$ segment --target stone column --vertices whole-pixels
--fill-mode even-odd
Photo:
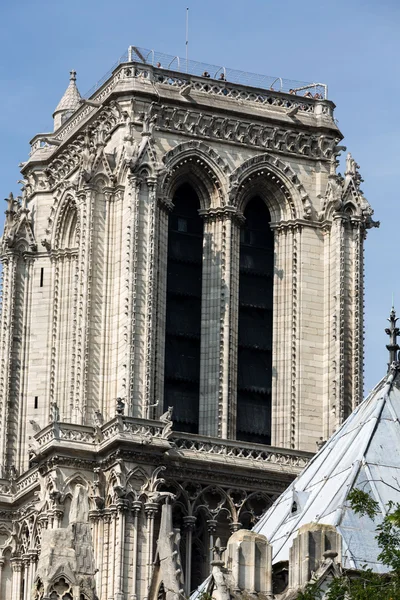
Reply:
[[[145,570],[145,589],[146,599],[148,596],[149,588],[151,581],[152,570],[154,549],[154,518],[158,511],[158,503],[149,501],[144,504],[144,508],[146,517],[147,543],[146,559]]]
[[[144,382],[142,417],[147,418],[151,418],[152,406],[155,404],[154,399],[154,367],[155,363],[154,348],[154,337],[156,312],[155,301],[157,294],[155,283],[156,266],[155,262],[156,248],[156,233],[157,229],[156,225],[157,203],[156,190],[157,178],[148,176],[146,181],[148,192],[148,218],[146,243],[147,253],[147,259],[144,295],[146,299],[145,316],[145,340],[144,365],[145,369],[143,378]]]
[[[117,511],[118,509],[117,517],[118,521],[117,530],[117,538],[115,563],[116,581],[116,589],[115,600],[124,600],[125,596],[124,591],[124,577],[125,571],[124,567],[125,555],[125,529],[126,531],[125,522],[126,518],[127,502],[123,500],[119,500],[117,503]]]
[[[1,557],[0,560],[0,590],[1,592],[2,580],[2,573],[5,562],[5,559]]]
[[[207,527],[209,538],[209,562],[210,566],[213,560],[213,550],[212,550],[214,546],[214,537],[216,530],[217,524],[219,523],[215,520],[211,519],[207,521]]]
[[[185,568],[185,592],[188,598],[190,596],[191,588],[191,576],[192,554],[192,538],[196,523],[196,516],[183,516],[183,526],[186,533],[186,561]]]
[[[38,551],[34,550],[30,550],[29,553],[30,560],[29,577],[29,593],[27,597],[27,600],[31,600],[32,592],[34,586],[34,582],[36,571],[36,567],[38,559]]]
[[[242,524],[239,522],[232,522],[230,525],[230,530],[232,534],[241,529],[242,528]]]
[[[0,318],[0,385],[0,466],[3,471],[2,476],[4,476],[4,471],[7,461],[7,433],[9,413],[9,399],[12,373],[11,369],[12,363],[13,337],[15,322],[14,318],[15,306],[15,288],[17,264],[17,258],[10,250],[3,260],[3,268],[2,277],[3,281],[2,298],[2,309]]]
[[[299,426],[298,418],[299,410],[299,365],[300,361],[299,350],[299,316],[301,312],[299,292],[299,283],[300,253],[299,242],[301,228],[291,223],[281,223],[273,228],[274,234],[274,255],[275,259],[274,272],[273,311],[273,350],[272,354],[273,364],[272,397],[272,445],[293,448],[298,448]]]
[[[129,600],[137,600],[137,574],[138,564],[137,566],[138,558],[138,533],[139,517],[141,510],[142,506],[142,502],[137,500],[132,502],[131,508],[133,516],[133,533],[132,566],[132,592]]]
[[[96,589],[100,592],[101,580],[101,574],[102,564],[99,558],[100,551],[103,547],[103,542],[99,539],[100,525],[99,527],[100,519],[100,514],[98,510],[91,510],[89,513],[89,521],[91,525],[93,545],[93,553],[95,564],[97,570],[95,575]]]
[[[351,312],[353,315],[353,320],[350,326],[354,333],[353,348],[352,393],[351,392],[352,404],[351,409],[354,410],[363,399],[363,375],[364,353],[364,252],[365,226],[359,219],[353,218],[351,223],[353,238],[353,260],[349,262],[353,271],[352,283],[353,291],[353,308]]]
[[[95,188],[88,184],[77,193],[78,207],[80,214],[81,227],[78,262],[78,293],[77,330],[79,334],[77,339],[76,358],[75,401],[73,420],[77,423],[83,424],[85,420],[87,401],[89,335],[91,298],[92,268],[93,208],[95,197]]]
[[[127,246],[128,250],[126,268],[129,275],[128,283],[127,312],[129,316],[127,323],[128,330],[127,333],[126,356],[127,374],[127,382],[128,414],[131,416],[139,416],[139,407],[137,406],[136,379],[137,362],[136,343],[138,333],[137,329],[137,304],[138,306],[137,290],[139,251],[139,230],[140,226],[139,217],[139,202],[140,182],[135,174],[128,177],[127,191],[129,211],[129,218],[127,236]]]
[[[111,537],[110,533],[111,527],[111,515],[108,510],[103,517],[103,530],[104,534],[103,545],[104,545],[103,556],[105,553],[105,558],[102,565],[101,590],[100,597],[107,599],[109,598],[109,592],[110,570],[110,559],[111,551],[110,553]]]
[[[22,561],[20,557],[16,557],[11,559],[12,573],[12,598],[9,600],[21,600],[21,583],[22,565]]]
[[[117,518],[118,514],[116,506],[112,506],[110,509],[111,515],[111,534],[109,534],[110,551],[109,558],[109,594],[110,600],[114,598],[115,589],[116,585],[116,552],[117,530]]]
[[[158,196],[158,209],[156,221],[158,225],[157,233],[158,239],[157,266],[158,273],[157,284],[158,293],[157,297],[156,316],[157,320],[156,329],[155,388],[155,396],[158,400],[158,405],[154,411],[149,411],[150,416],[160,416],[164,411],[164,382],[165,360],[165,344],[166,310],[167,274],[168,248],[168,231],[169,215],[173,208],[172,202],[166,196]]]
[[[30,598],[31,590],[29,585],[30,581],[30,558],[28,554],[24,554],[22,557],[23,567],[23,575],[24,585],[23,596],[23,600],[30,600]]]
[[[214,209],[203,209],[198,212],[204,219],[202,311],[200,397],[199,433],[226,438],[234,438],[236,433],[236,361],[238,282],[237,276],[239,253],[239,216],[235,208],[227,206]]]

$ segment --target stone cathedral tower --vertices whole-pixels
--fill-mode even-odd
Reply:
[[[1,249],[3,277],[0,335],[0,598],[6,600],[129,600],[171,597],[171,585],[187,594],[208,575],[216,536],[225,542],[232,531],[250,526],[305,466],[320,439],[325,439],[340,425],[362,398],[363,342],[363,244],[367,229],[373,225],[371,208],[361,192],[358,166],[348,154],[344,178],[336,172],[341,136],[334,119],[334,107],[322,85],[295,83],[192,63],[131,47],[119,65],[87,99],[80,98],[74,71],[68,88],[54,114],[54,132],[33,137],[30,158],[22,165],[22,198],[9,197]],[[180,572],[171,584],[170,573]]]

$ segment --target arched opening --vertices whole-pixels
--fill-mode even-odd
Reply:
[[[244,212],[245,222],[241,230],[240,253],[239,298],[238,365],[237,398],[237,439],[256,443],[271,444],[271,396],[272,374],[272,317],[273,295],[274,240],[270,224],[271,216],[261,197],[254,197],[248,203]]]
[[[177,190],[173,199],[174,208],[169,217],[168,238],[167,283],[164,399],[165,410],[172,405],[175,429],[192,433],[198,433],[199,409],[201,304],[202,282],[203,232],[203,222],[198,213],[200,206],[199,198],[193,188],[188,184],[183,184]]]

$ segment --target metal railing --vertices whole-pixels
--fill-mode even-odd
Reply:
[[[314,97],[328,99],[328,89],[326,84],[306,82],[286,79],[280,77],[263,75],[251,73],[218,65],[213,65],[155,51],[134,46],[129,46],[128,51],[122,55],[114,65],[83,97],[88,98],[96,92],[111,75],[117,66],[124,63],[137,63],[190,75],[198,76],[245,86],[280,92],[296,94],[302,92],[308,93]]]

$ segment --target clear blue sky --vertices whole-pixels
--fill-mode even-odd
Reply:
[[[3,198],[11,191],[18,193],[18,163],[27,159],[29,141],[34,134],[52,130],[51,115],[68,83],[68,73],[71,68],[77,69],[79,90],[84,93],[102,77],[131,44],[183,56],[185,51],[185,8],[190,8],[190,58],[252,72],[308,81],[328,82],[330,98],[337,104],[336,115],[347,146],[360,166],[365,182],[362,187],[381,223],[381,229],[369,231],[366,246],[366,348],[365,387],[367,392],[385,372],[387,356],[383,329],[390,309],[392,292],[400,314],[400,279],[398,266],[400,210],[398,183],[400,156],[400,60],[400,3],[396,0],[336,0],[332,2],[317,0],[190,0],[111,2],[100,0],[21,0],[17,2],[3,0],[0,4],[0,130],[1,140],[0,181]]]

